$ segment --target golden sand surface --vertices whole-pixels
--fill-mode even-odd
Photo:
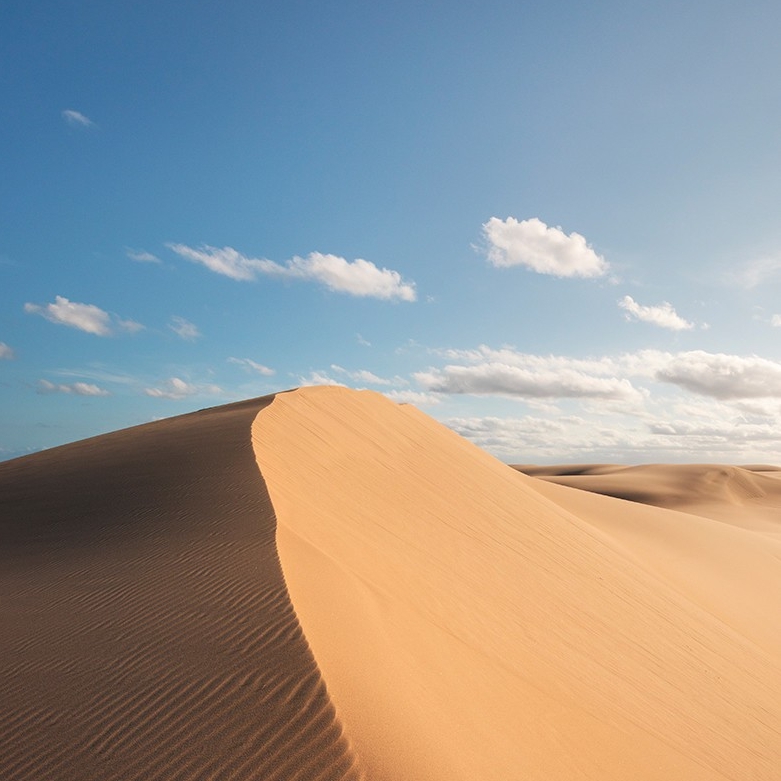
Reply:
[[[166,419],[0,464],[0,780],[19,781],[370,779],[379,781],[540,780],[778,781],[781,764],[781,480],[774,466],[508,467],[417,410],[374,393],[317,386]]]
[[[278,396],[255,420],[255,450],[278,516],[278,546],[288,588],[342,722],[373,779],[683,779],[778,780],[781,763],[781,669],[778,642],[780,559],[774,538],[720,521],[721,537],[702,517],[572,490],[517,473],[410,406],[398,406],[373,393],[312,387]],[[729,504],[736,518],[744,506]]]

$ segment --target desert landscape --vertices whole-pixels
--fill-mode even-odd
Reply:
[[[164,779],[352,779],[448,781],[454,779],[778,781],[781,753],[781,469],[770,465],[507,466],[409,404],[398,404],[373,391],[311,386],[162,420],[0,463],[0,776],[4,781]]]

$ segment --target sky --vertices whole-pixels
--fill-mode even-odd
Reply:
[[[419,408],[508,463],[612,463],[711,462],[781,464],[781,46],[781,6],[774,2],[503,2],[213,1],[5,0],[0,7],[0,460],[142,423],[303,385],[330,383],[375,390]]]

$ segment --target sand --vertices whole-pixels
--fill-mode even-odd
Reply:
[[[0,464],[0,779],[103,781],[123,779],[354,779],[360,776],[290,602],[277,560],[273,511],[254,457],[249,434],[252,421],[267,399],[158,422]]]
[[[394,404],[376,393],[334,388],[308,388],[141,426],[0,464],[0,779],[449,779],[715,779],[777,781],[781,764],[781,536],[781,481],[772,467],[662,466],[628,469],[606,465],[519,471],[501,463],[410,406]]]

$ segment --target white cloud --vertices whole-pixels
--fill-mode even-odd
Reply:
[[[0,359],[5,359],[9,360],[14,358],[15,354],[12,348],[4,342],[0,342]]]
[[[627,312],[627,319],[633,318],[647,323],[672,330],[684,330],[693,328],[694,324],[685,320],[677,314],[671,304],[667,302],[654,306],[639,305],[632,297],[626,295],[618,302],[618,306]]]
[[[726,275],[726,283],[731,284],[737,284],[748,289],[752,289],[781,275],[781,255],[762,257],[746,263]]]
[[[360,258],[350,262],[336,255],[312,252],[306,258],[294,257],[283,265],[267,259],[246,257],[231,247],[217,248],[206,245],[196,250],[183,244],[169,243],[168,247],[182,257],[205,266],[214,272],[241,281],[250,281],[261,275],[318,282],[333,291],[360,297],[367,297],[389,300],[415,301],[416,295],[414,283],[403,281],[399,273],[393,270],[378,267],[369,261]]]
[[[161,398],[173,400],[179,400],[196,395],[207,396],[218,396],[224,393],[223,389],[217,385],[206,383],[194,383],[186,381],[178,377],[170,377],[158,386],[144,388],[144,393],[148,396],[155,398]]]
[[[79,127],[90,127],[94,125],[94,122],[80,112],[72,109],[66,109],[61,112],[62,117],[70,126]]]
[[[127,320],[116,317],[115,316],[114,321],[117,327],[121,330],[130,333],[135,333],[145,329],[144,325],[135,321],[128,319]]]
[[[483,226],[483,234],[488,244],[487,255],[489,262],[498,267],[523,266],[538,273],[562,277],[596,277],[604,275],[609,267],[607,261],[590,247],[583,236],[577,233],[565,234],[559,227],[549,227],[536,217],[518,222],[513,216],[503,220],[492,216]]]
[[[690,351],[670,356],[655,372],[655,379],[674,384],[696,393],[720,399],[776,398],[781,396],[781,363],[754,356],[741,356],[700,351]]]
[[[316,370],[311,372],[308,376],[299,376],[298,381],[300,386],[328,385],[339,386],[344,387],[344,384],[333,378],[321,371]]]
[[[533,399],[574,398],[611,399],[625,401],[639,401],[642,394],[625,378],[615,376],[617,369],[615,362],[609,359],[592,360],[575,359],[563,356],[540,356],[517,352],[509,348],[496,350],[483,346],[475,350],[447,350],[443,353],[447,358],[460,360],[466,364],[449,364],[441,368],[433,368],[413,375],[419,384],[429,391],[452,394],[494,395]]]
[[[380,269],[372,263],[360,258],[350,262],[336,255],[312,252],[305,258],[295,257],[282,266],[268,260],[263,272],[271,275],[317,281],[323,284],[332,291],[345,293],[359,297],[369,297],[388,300],[416,301],[415,283],[404,282],[398,272],[384,268]]]
[[[111,324],[111,315],[95,305],[73,302],[62,296],[56,296],[55,302],[41,306],[36,304],[28,303],[24,304],[24,311],[33,314],[38,314],[51,322],[71,327],[100,336],[107,336],[112,333]]]
[[[247,358],[242,359],[231,357],[228,358],[228,362],[242,366],[245,370],[265,376],[272,376],[276,373],[275,370],[252,360]]]
[[[172,316],[168,327],[182,339],[190,341],[197,339],[201,334],[197,326],[184,318],[177,316]]]
[[[441,397],[435,394],[409,390],[393,390],[389,391],[383,391],[383,395],[395,402],[401,404],[411,404],[417,406],[431,406],[441,403]]]
[[[44,379],[40,379],[38,387],[38,393],[59,393],[72,394],[84,396],[107,396],[111,395],[108,391],[96,385],[82,382],[77,382],[70,384],[55,384]]]
[[[161,263],[161,260],[153,254],[143,250],[134,250],[126,247],[126,256],[134,261],[144,263]]]
[[[627,379],[596,377],[572,369],[550,368],[546,369],[524,368],[497,363],[487,363],[482,365],[470,366],[449,365],[444,368],[415,373],[414,377],[425,388],[436,393],[512,396],[522,398],[587,398],[629,400],[637,400],[639,393]]]
[[[193,262],[199,263],[214,272],[239,281],[249,281],[255,279],[258,273],[261,273],[265,261],[246,257],[231,247],[217,248],[205,245],[198,249],[194,249],[183,244],[169,242],[166,246],[180,256]]]
[[[779,314],[773,314],[770,322],[773,327],[781,327],[781,315]]]
[[[371,342],[370,342],[363,337],[360,333],[356,333],[356,339],[359,345],[366,347],[371,347]]]
[[[353,381],[376,385],[383,385],[385,386],[393,384],[393,381],[380,377],[372,372],[364,369],[351,371],[332,363],[330,368],[337,373],[347,377]]]

